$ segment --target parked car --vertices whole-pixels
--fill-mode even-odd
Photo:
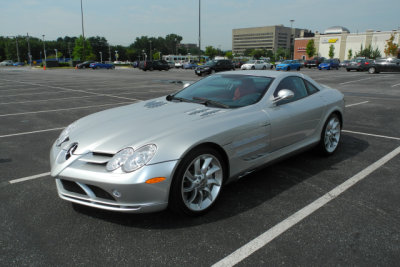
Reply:
[[[160,211],[168,207],[176,212],[193,216],[203,215],[213,207],[225,185],[292,153],[315,145],[323,155],[332,155],[339,148],[344,111],[344,95],[337,90],[318,84],[306,75],[268,71],[221,72],[204,78],[174,94],[103,111],[81,118],[65,128],[51,147],[50,158],[51,176],[55,178],[58,194],[62,199],[82,205],[113,211],[137,213]]]
[[[11,60],[5,60],[1,62],[0,61],[0,66],[12,66],[14,62]]]
[[[281,63],[275,66],[277,71],[282,70],[290,71],[291,70],[300,70],[300,63],[296,60],[286,60]]]
[[[77,64],[76,67],[76,68],[81,69],[88,68],[91,66],[89,65],[96,62],[94,61],[85,61],[85,62]]]
[[[194,61],[190,62],[185,62],[182,67],[184,69],[196,69],[194,68],[198,67],[198,63]]]
[[[12,64],[14,65],[12,66],[23,66],[26,64],[23,62],[16,62]]]
[[[371,63],[368,69],[368,72],[371,74],[382,72],[400,72],[400,59],[392,58],[381,58],[383,59],[378,59]]]
[[[230,60],[227,60],[224,59],[220,60],[213,60],[209,61],[205,64],[200,66],[195,69],[195,74],[199,75],[197,76],[201,76],[204,74],[209,74],[221,71],[234,70],[235,70],[235,68]]]
[[[243,61],[239,61],[241,60],[237,61],[232,61],[232,65],[233,64],[235,68],[241,68],[241,66],[247,62]]]
[[[273,68],[272,64],[269,63],[265,61],[261,60],[250,60],[241,66],[241,69],[244,70],[254,70],[259,69],[257,70],[263,69],[261,70],[271,69]]]
[[[368,70],[370,65],[373,61],[374,60],[366,59],[354,59],[356,60],[352,60],[347,66],[346,69],[348,72],[352,70],[361,71],[366,71]]]
[[[170,68],[171,70],[171,68],[175,68],[175,62],[171,61],[169,61],[167,62]]]
[[[170,67],[167,61],[163,60],[155,60],[153,61],[141,61],[139,64],[139,69],[141,69],[144,71],[150,70],[150,71],[154,70],[158,70],[160,71],[164,70],[168,71],[170,68]]]
[[[348,66],[348,64],[352,61],[348,60],[343,60],[343,61],[339,63],[339,67],[343,67],[344,68]]]
[[[339,68],[339,61],[336,59],[325,59],[323,62],[318,65],[318,69],[321,70],[325,69],[328,70],[334,69],[338,70]]]
[[[107,69],[115,69],[115,66],[113,64],[109,63],[93,62],[95,63],[91,63],[89,67],[93,69],[93,70],[96,69],[102,68]]]
[[[325,58],[323,57],[316,57],[310,60],[308,60],[304,63],[304,67],[310,68],[317,67],[318,67],[319,64],[323,62]]]
[[[183,66],[183,62],[179,61],[176,61],[175,64],[175,68],[182,68]]]

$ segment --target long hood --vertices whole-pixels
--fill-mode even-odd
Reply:
[[[123,148],[130,146],[137,148],[148,143],[155,142],[161,138],[170,135],[178,135],[183,133],[187,128],[191,129],[199,125],[199,121],[204,120],[209,120],[219,114],[231,111],[229,110],[206,107],[195,103],[173,102],[166,101],[164,97],[152,100],[146,101],[112,109],[93,114],[83,118],[77,121],[69,137],[70,142],[78,142],[78,147],[74,153],[77,154],[83,154],[92,151],[114,154]]]

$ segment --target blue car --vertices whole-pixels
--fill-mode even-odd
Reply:
[[[296,70],[299,71],[301,67],[301,63],[299,61],[295,60],[286,60],[279,64],[275,66],[277,71],[282,70],[288,71],[292,70]]]
[[[113,69],[116,67],[112,64],[106,63],[94,62],[89,65],[90,68],[95,69],[102,68],[109,69]]]
[[[318,69],[320,70],[325,69],[329,70],[334,69],[338,70],[339,68],[339,61],[336,59],[325,59],[323,62],[318,65]]]
[[[184,68],[182,69],[194,69],[199,66],[198,65],[196,62],[187,62],[185,63],[184,63],[182,67]]]
[[[16,62],[12,65],[15,66],[23,66],[26,64],[23,62]]]

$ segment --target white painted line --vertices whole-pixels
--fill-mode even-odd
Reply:
[[[56,128],[41,130],[28,132],[24,132],[12,134],[4,135],[0,135],[0,138],[10,137],[23,135],[39,133],[51,131],[55,131],[64,129],[66,127],[59,127],[61,128]]]
[[[400,83],[396,84],[391,86],[392,87],[399,86],[400,84]]]
[[[324,195],[287,218],[248,243],[213,265],[213,267],[220,267],[233,266],[248,257],[259,249],[263,247],[304,219],[337,197],[357,183],[382,166],[396,156],[400,154],[400,146],[394,150],[369,166]]]
[[[1,103],[0,101],[0,105],[17,104],[31,103],[40,102],[56,101],[63,100],[79,98],[79,99],[84,98],[97,97],[93,95],[89,95],[91,96],[78,96],[74,97],[56,98],[51,99],[33,100],[25,101],[13,102],[9,102]]]
[[[43,177],[50,175],[50,172],[46,172],[48,173],[44,173],[40,174],[27,177],[11,180],[8,182],[11,184],[22,182],[35,179]]]
[[[372,79],[372,77],[368,78],[362,79],[350,81],[341,83],[338,83],[341,85],[355,82],[362,81],[370,79]]]
[[[370,101],[363,101],[365,102],[361,102],[347,105],[344,107],[349,107],[359,105],[368,103]]]
[[[68,108],[63,109],[47,110],[31,112],[14,113],[8,114],[4,114],[0,115],[0,117],[13,116],[21,115],[34,114],[40,113],[53,112],[69,110],[83,109],[90,108],[108,106],[112,105],[116,105],[131,104],[135,102],[118,102],[120,103],[115,103],[99,105],[95,105],[82,107]]]
[[[388,136],[372,134],[360,132],[346,130],[342,130],[342,132],[350,133],[355,134],[370,136],[375,137],[384,138],[386,139],[399,140],[400,142],[400,138]]]

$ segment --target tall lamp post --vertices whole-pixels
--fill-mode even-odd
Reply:
[[[14,37],[16,42],[16,49],[18,62],[20,62],[19,50],[17,36],[7,36],[8,37],[14,38],[12,37]]]
[[[152,49],[151,44],[152,46],[152,42],[153,41],[149,40],[150,44],[150,51],[149,55],[151,62],[153,60],[152,55]]]
[[[199,44],[199,63],[201,60],[201,0],[199,0],[199,34],[198,38]]]
[[[293,56],[292,51],[294,52],[294,47],[292,43],[293,43],[294,39],[294,34],[292,39],[293,29],[293,22],[296,20],[291,19],[293,20],[290,20],[291,25],[290,36],[290,51],[291,59],[293,59],[294,54]]]
[[[102,64],[102,52],[101,51],[99,52],[100,56],[100,61]]]
[[[28,55],[30,63],[30,66],[32,66],[32,57],[30,48],[29,35],[27,32],[27,36],[28,50]]]
[[[59,50],[55,49],[54,50],[56,54],[56,61],[58,61],[58,51]]]
[[[83,11],[82,0],[80,1],[81,3],[81,19],[82,29],[83,45],[82,55],[83,59],[80,60],[84,61],[85,59],[85,43],[84,28],[83,15]]]
[[[115,58],[117,62],[118,60],[118,52],[119,51],[115,50]]]
[[[46,53],[45,45],[44,36],[46,35],[42,35],[43,39],[43,44],[44,56],[45,58],[44,67],[47,67],[47,63],[46,60],[47,62]]]

